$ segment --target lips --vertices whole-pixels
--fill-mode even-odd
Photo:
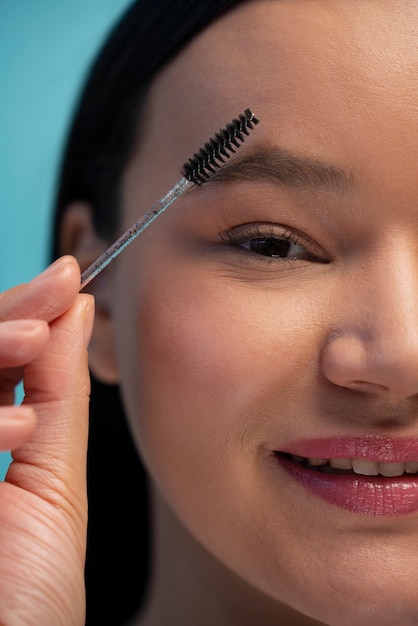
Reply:
[[[393,439],[381,436],[365,435],[356,437],[342,437],[307,439],[291,442],[280,449],[280,451],[304,457],[331,459],[332,458],[366,458],[375,462],[404,463],[418,460],[418,439],[405,437]]]
[[[418,443],[417,439],[405,438],[392,439],[367,435],[362,437],[303,440],[293,442],[274,454],[281,467],[300,485],[313,495],[353,513],[376,516],[396,516],[418,512]]]
[[[388,477],[401,476],[404,474],[418,474],[418,461],[412,461],[405,463],[394,462],[396,463],[380,462],[381,463],[364,458],[333,458],[329,459],[313,458],[306,458],[294,455],[289,455],[292,460],[323,473],[337,474],[343,472],[369,476],[380,475]]]

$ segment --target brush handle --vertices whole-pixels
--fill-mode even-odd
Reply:
[[[82,273],[80,289],[82,289],[114,259],[156,218],[174,201],[194,185],[199,186],[207,182],[210,178],[240,146],[250,131],[259,122],[250,109],[246,109],[243,114],[234,119],[211,138],[188,162],[184,163],[181,169],[183,176],[175,185],[140,218],[95,261]]]
[[[159,200],[123,234],[100,256],[81,274],[81,280],[80,291],[94,278],[113,260],[155,219],[172,203],[189,189],[195,183],[183,177],[170,189],[168,193]]]

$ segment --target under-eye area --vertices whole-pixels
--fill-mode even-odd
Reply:
[[[308,469],[324,474],[355,474],[369,476],[376,476],[393,477],[405,475],[418,475],[418,461],[410,461],[405,463],[385,462],[378,462],[365,458],[333,458],[329,459],[323,458],[309,458],[277,451],[274,454],[277,458],[303,466]]]

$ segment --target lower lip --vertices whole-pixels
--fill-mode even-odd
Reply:
[[[276,456],[280,463],[293,479],[307,489],[311,493],[327,502],[354,513],[372,516],[397,516],[415,513],[418,509],[418,476],[389,478],[385,477],[353,475],[347,474],[325,474],[308,468],[283,456]]]

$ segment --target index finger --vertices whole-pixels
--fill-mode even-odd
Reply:
[[[68,255],[57,260],[42,273],[28,283],[19,285],[0,294],[0,321],[22,319],[38,319],[51,322],[62,314],[70,307],[80,288],[80,268],[75,258]]]

